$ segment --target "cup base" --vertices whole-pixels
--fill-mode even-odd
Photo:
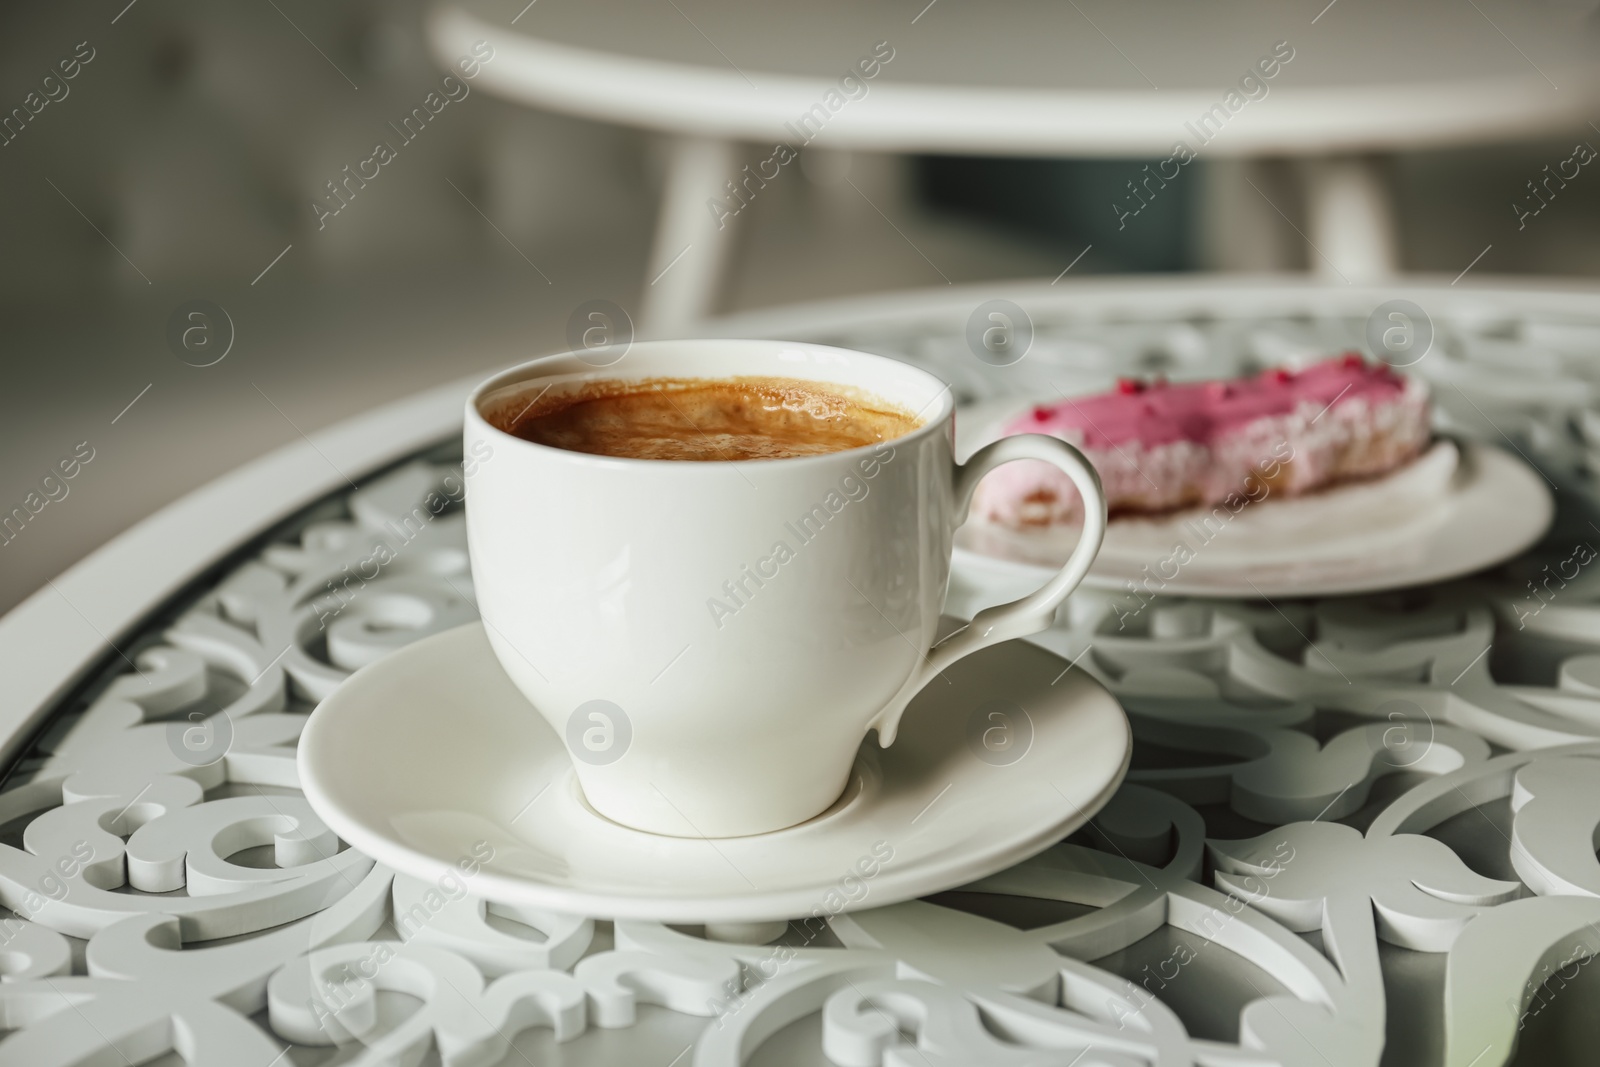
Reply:
[[[809,815],[765,829],[743,829],[739,832],[725,833],[701,832],[691,826],[681,812],[669,808],[667,813],[670,823],[647,824],[648,820],[632,820],[619,817],[595,803],[583,787],[580,776],[575,767],[569,769],[567,786],[575,801],[596,817],[623,829],[667,838],[697,840],[712,840],[754,837],[795,830],[831,819],[842,814],[858,803],[867,789],[867,780],[880,778],[873,747],[864,745],[849,773],[846,782],[832,801]]]

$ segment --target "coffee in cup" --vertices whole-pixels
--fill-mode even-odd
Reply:
[[[905,435],[920,424],[915,414],[843,385],[789,378],[742,376],[724,379],[599,380],[558,392],[541,394],[513,414],[510,404],[486,417],[498,428],[529,442],[585,453],[639,459],[693,461],[732,461],[789,458],[830,453],[875,444]]]

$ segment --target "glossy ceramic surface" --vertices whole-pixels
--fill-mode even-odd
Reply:
[[[905,704],[949,663],[988,644],[1040,631],[1086,570],[1100,539],[1093,521],[1081,549],[1016,604],[996,609],[931,653],[945,597],[953,534],[981,473],[1013,458],[1049,459],[1080,481],[1087,500],[1099,498],[1097,478],[1074,449],[1055,439],[1027,435],[998,443],[959,468],[952,459],[952,396],[939,378],[905,363],[859,352],[791,342],[721,340],[638,343],[598,368],[593,351],[552,357],[503,372],[483,385],[467,403],[465,441],[469,549],[489,643],[512,681],[568,744],[587,800],[613,820],[656,833],[722,837],[770,831],[802,822],[826,808],[844,788],[854,754],[870,728],[891,745]],[[803,379],[865,392],[918,415],[920,428],[880,445],[809,457],[741,462],[670,462],[591,455],[534,444],[496,429],[483,415],[513,417],[541,394],[595,379],[726,378],[743,374]]]

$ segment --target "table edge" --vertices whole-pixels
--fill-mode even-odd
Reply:
[[[57,702],[79,683],[173,595],[276,524],[348,483],[346,477],[362,478],[459,431],[466,394],[484,376],[477,372],[345,420],[276,449],[193,490],[127,529],[45,584],[0,619],[0,678],[7,680],[8,699],[0,703],[0,768],[8,768]]]
[[[1556,69],[1565,88],[1557,94],[1541,73],[1417,85],[1376,84],[1346,88],[1276,88],[1277,106],[1246,111],[1210,144],[1184,127],[1220,101],[1228,86],[1188,90],[1058,90],[947,86],[887,81],[873,84],[869,105],[845,106],[827,118],[825,148],[885,151],[1105,157],[1169,154],[1181,138],[1206,156],[1274,156],[1449,146],[1531,138],[1563,131],[1586,131],[1589,112],[1600,99],[1600,76],[1577,66]],[[550,41],[482,18],[452,3],[442,3],[427,14],[427,42],[437,62],[448,68],[483,40],[495,46],[495,59],[481,66],[473,85],[521,104],[608,122],[686,135],[756,142],[800,140],[788,126],[837,86],[826,78],[753,71],[759,92],[744,71],[612,53]]]

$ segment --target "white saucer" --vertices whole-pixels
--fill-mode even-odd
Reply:
[[[478,622],[414,643],[357,672],[314,711],[298,744],[299,783],[316,812],[351,846],[408,875],[435,881],[486,841],[494,854],[468,882],[473,896],[599,917],[690,923],[762,922],[874,907],[942,891],[1004,869],[1044,849],[1086,822],[1110,797],[1126,772],[1131,749],[1129,725],[1118,703],[1085,672],[1022,640],[991,647],[958,662],[912,701],[896,744],[881,751],[872,736],[861,747],[851,785],[833,808],[804,824],[770,834],[710,840],[659,836],[622,827],[591,811],[578,790],[563,743],[503,674]]]
[[[1518,555],[1541,539],[1554,517],[1554,499],[1542,477],[1518,458],[1482,443],[1443,439],[1411,464],[1384,477],[1291,499],[1264,499],[1199,525],[1210,513],[1196,509],[1157,518],[1114,518],[1084,586],[1126,591],[1131,581],[1140,596],[1289,597],[1354,594],[1433,583],[1478,571]],[[963,582],[1010,592],[1042,585],[1066,558],[1076,540],[1075,529],[1020,533],[974,517],[958,530],[954,566]],[[972,435],[957,444],[963,455],[991,433],[1001,409],[982,408],[964,415]]]

